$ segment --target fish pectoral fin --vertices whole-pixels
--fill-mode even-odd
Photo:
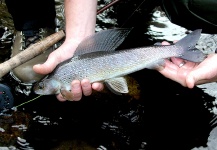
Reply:
[[[73,100],[73,94],[69,91],[65,89],[61,89],[60,92],[64,99],[65,98],[67,100]]]
[[[123,77],[116,77],[118,78],[114,78],[105,80],[105,83],[108,88],[109,89],[114,93],[118,95],[121,95],[121,93],[128,93],[129,91],[128,92],[128,87],[126,79]]]
[[[162,70],[165,66],[165,59],[160,59],[156,61],[157,62],[152,63],[145,68],[157,70]]]

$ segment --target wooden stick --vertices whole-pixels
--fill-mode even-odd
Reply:
[[[53,45],[62,39],[65,35],[64,31],[62,30],[59,31],[51,35],[36,43],[28,47],[28,48],[21,52],[16,55],[8,60],[0,64],[0,78],[2,77],[9,72],[9,71],[22,64],[33,58],[42,53],[51,46]]]
[[[37,56],[42,53],[46,50],[51,46],[58,42],[60,40],[65,36],[65,34],[63,30],[60,31],[55,33],[36,43],[32,45],[23,51],[19,53],[13,57],[6,61],[0,64],[0,78],[1,78],[11,70],[24,63]],[[99,14],[103,12],[105,10],[112,6],[120,0],[113,0],[113,1],[104,7],[97,11],[97,14]]]

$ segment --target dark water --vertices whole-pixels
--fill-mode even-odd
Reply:
[[[5,117],[1,116],[0,122],[1,128],[5,129],[5,133],[0,131],[0,146],[22,149],[68,150],[73,149],[81,149],[90,150],[95,149],[102,150],[106,149],[111,150],[156,150],[161,149],[174,150],[188,150],[202,146],[206,149],[207,139],[212,128],[215,128],[210,123],[214,115],[208,109],[213,107],[213,102],[216,98],[207,94],[201,89],[197,87],[193,89],[185,88],[178,84],[164,77],[155,71],[145,69],[129,75],[135,82],[129,87],[136,92],[129,95],[115,95],[109,92],[95,93],[89,97],[84,97],[80,102],[60,102],[56,100],[55,96],[43,96],[34,101],[20,107],[11,115]],[[119,26],[124,27],[135,27],[129,38],[123,44],[120,48],[133,47],[152,44],[157,41],[152,41],[148,35],[144,34],[147,30],[146,20],[150,20],[149,15],[145,15],[137,10],[131,19],[127,17],[134,12],[138,5],[133,5],[129,3],[123,2],[121,6],[117,5],[119,14],[108,13],[102,15],[110,17],[114,22],[108,23],[99,16],[97,30]],[[2,60],[6,59],[5,54],[9,57],[9,48],[12,43],[11,36],[9,33],[5,38],[7,45],[1,41],[0,57],[2,55]],[[33,94],[27,96],[14,92],[15,106],[16,106],[37,96]],[[6,76],[2,82],[6,83],[14,90],[17,85],[13,80]],[[6,33],[6,31],[13,31],[12,27],[6,24],[2,24],[2,33]],[[11,20],[9,15],[5,20]],[[7,25],[9,30],[4,30]],[[14,124],[20,127],[13,127]],[[114,19],[118,17],[118,22]],[[125,9],[130,7],[132,9]]]

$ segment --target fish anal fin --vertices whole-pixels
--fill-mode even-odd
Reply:
[[[113,78],[106,80],[105,79],[105,83],[109,90],[118,95],[121,95],[121,93],[128,93],[129,91],[128,92],[128,87],[126,79],[123,77],[116,77],[118,78]]]

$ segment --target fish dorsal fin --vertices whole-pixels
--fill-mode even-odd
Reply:
[[[87,37],[79,44],[74,54],[74,56],[76,56],[88,53],[99,51],[114,51],[124,40],[132,29],[128,28],[117,28],[113,29],[103,30]]]
[[[116,77],[118,78],[114,78],[105,80],[105,83],[108,88],[114,93],[120,95],[120,93],[128,93],[129,91],[128,92],[128,87],[126,79],[123,77]]]

